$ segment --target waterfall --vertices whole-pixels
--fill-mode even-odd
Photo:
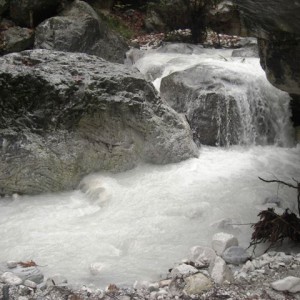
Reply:
[[[192,116],[202,104],[216,113],[212,116],[218,125],[214,132],[217,142],[232,140],[233,128],[239,135],[238,145],[223,147],[201,146],[199,157],[179,163],[159,166],[146,164],[129,171],[117,174],[102,172],[88,176],[82,181],[77,190],[64,193],[33,196],[19,196],[0,198],[0,263],[11,260],[20,261],[34,260],[42,269],[46,277],[58,273],[67,277],[70,283],[80,283],[102,288],[112,283],[122,286],[132,285],[135,280],[157,280],[182,259],[188,257],[190,248],[197,245],[210,246],[212,234],[222,231],[234,234],[242,247],[248,247],[252,231],[250,226],[232,225],[257,222],[259,211],[273,205],[279,214],[287,208],[297,213],[297,194],[295,189],[265,183],[257,179],[258,175],[269,180],[274,178],[289,182],[294,178],[300,181],[300,146],[286,147],[292,143],[291,126],[289,120],[289,98],[287,94],[276,89],[268,83],[257,59],[231,58],[231,50],[209,50],[194,46],[188,48],[189,54],[185,54],[184,46],[180,46],[182,51],[174,53],[151,51],[136,60],[134,66],[140,69],[159,88],[166,78],[179,72],[184,72],[184,83],[189,92],[187,98],[173,97],[168,101],[193,121]],[[91,264],[101,265],[101,273],[95,275],[90,269]],[[280,204],[266,203],[266,199],[275,196],[279,199]],[[207,99],[211,99],[226,105],[212,106]],[[199,77],[204,87],[210,82],[208,91],[199,87]],[[178,89],[174,86],[175,96],[181,95],[182,87]],[[198,70],[197,76],[191,76],[190,68]],[[226,116],[238,116],[238,122]],[[211,98],[206,97],[210,92]]]
[[[232,144],[249,145],[263,145],[274,144],[282,146],[290,146],[294,143],[293,130],[290,119],[291,112],[289,108],[290,98],[288,94],[276,88],[269,83],[264,72],[261,67],[258,58],[252,58],[232,57],[232,50],[206,49],[194,45],[191,51],[191,45],[185,48],[181,44],[179,53],[174,50],[174,46],[170,49],[166,46],[159,49],[150,51],[137,57],[133,65],[144,74],[148,80],[151,80],[163,98],[177,111],[186,115],[194,133],[195,139],[199,144],[228,146]]]

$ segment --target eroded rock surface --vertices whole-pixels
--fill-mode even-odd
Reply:
[[[0,194],[20,193],[33,194],[49,191],[58,191],[74,188],[83,176],[89,173],[101,170],[119,171],[132,168],[141,160],[154,163],[162,163],[176,162],[197,155],[197,148],[193,142],[190,130],[186,121],[158,98],[153,86],[145,81],[141,74],[121,65],[107,62],[102,59],[84,54],[67,53],[44,50],[34,50],[6,55],[0,59]]]
[[[36,28],[35,41],[35,48],[72,52],[78,52],[96,55],[110,61],[123,63],[128,46],[122,39],[109,29],[92,8],[86,2],[80,1],[75,1],[67,7],[57,16],[47,19]]]

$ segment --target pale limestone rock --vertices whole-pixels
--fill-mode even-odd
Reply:
[[[184,291],[188,296],[200,294],[204,291],[206,291],[210,289],[213,285],[212,281],[207,277],[200,273],[193,275],[186,278],[185,279],[186,285],[184,289]]]
[[[37,288],[37,284],[34,282],[30,280],[25,280],[24,283],[24,285],[33,289]]]
[[[272,283],[271,282],[271,287],[276,290],[279,291],[287,291],[293,293],[295,293],[300,292],[300,278],[292,276],[289,276],[283,279],[279,280],[278,280]]]
[[[14,261],[7,261],[7,268],[10,269],[16,268],[18,264],[18,262]]]
[[[233,281],[233,276],[232,272],[225,262],[222,258],[217,256],[213,263],[210,265],[209,272],[211,277],[216,283],[221,285],[222,284],[226,281],[231,282]]]
[[[192,262],[201,264],[208,265],[214,260],[216,256],[215,252],[212,248],[199,246],[195,246],[191,248],[190,253],[190,259]]]
[[[190,265],[184,264],[182,264],[172,269],[171,274],[172,278],[179,277],[183,277],[197,273],[199,271],[196,268]]]
[[[223,252],[228,248],[232,246],[238,246],[238,241],[236,237],[235,237],[231,234],[221,232],[215,234],[212,239],[212,247],[218,255],[222,255]]]
[[[14,274],[10,272],[6,272],[2,274],[0,278],[0,281],[9,285],[20,285],[22,283],[22,279]]]

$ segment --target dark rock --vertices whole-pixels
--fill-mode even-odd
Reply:
[[[57,11],[57,9],[60,3],[60,0],[10,0],[10,15],[11,19],[15,21],[18,25],[28,27],[32,27],[38,24],[42,21],[49,17],[53,16]]]
[[[0,60],[0,194],[22,193],[35,194],[48,191],[57,191],[75,188],[83,176],[89,173],[101,170],[119,171],[132,168],[141,160],[154,163],[163,163],[176,162],[197,155],[197,149],[192,139],[189,127],[185,120],[158,98],[153,86],[145,81],[140,73],[132,70],[123,65],[110,63],[94,56],[76,53],[67,53],[44,50],[33,50],[3,56]]]
[[[247,28],[250,34],[259,38],[259,52],[262,66],[265,70],[269,81],[277,87],[291,94],[300,94],[300,34],[300,6],[298,1],[291,1],[288,6],[284,0],[235,0],[241,15],[241,19]]]
[[[261,60],[261,64],[266,73],[268,80],[275,86],[280,89],[288,92],[292,94],[296,94],[300,95],[300,34],[297,38],[268,40],[264,39],[258,39],[259,51]]]
[[[125,58],[125,54],[128,49],[127,44],[117,35],[109,29],[96,13],[91,6],[82,1],[75,1],[69,6],[58,16],[48,19],[42,23],[36,28],[35,41],[35,48],[72,52],[78,52],[90,54],[98,56],[110,61],[123,63]]]
[[[1,32],[0,33],[1,42],[0,49],[0,55],[5,54],[13,52],[18,52],[32,48],[34,41],[34,35],[33,30],[27,28],[15,27],[11,27],[6,30]]]
[[[9,6],[9,1],[7,0],[0,0],[0,16],[5,12],[6,12]]]

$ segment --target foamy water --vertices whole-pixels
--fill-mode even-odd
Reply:
[[[113,175],[101,173],[86,178],[81,185],[82,190],[62,194],[31,197],[26,196],[15,199],[5,198],[0,200],[0,261],[13,260],[34,260],[40,265],[48,265],[41,269],[48,275],[60,273],[68,277],[69,281],[103,286],[112,282],[122,285],[131,284],[136,280],[156,280],[178,261],[187,256],[190,248],[195,245],[209,245],[213,233],[224,230],[216,225],[222,219],[231,218],[233,223],[254,223],[266,197],[277,195],[283,199],[282,208],[296,209],[296,190],[262,182],[256,177],[277,178],[287,181],[300,177],[300,147],[291,148],[263,147],[258,146],[248,148],[234,147],[226,149],[216,148],[201,148],[199,159],[191,159],[182,163],[163,166],[144,165],[130,171]],[[248,246],[251,231],[249,226],[230,226],[224,231],[235,233],[243,246]],[[103,263],[104,267],[102,275],[94,276],[90,274],[89,265],[95,262]]]

